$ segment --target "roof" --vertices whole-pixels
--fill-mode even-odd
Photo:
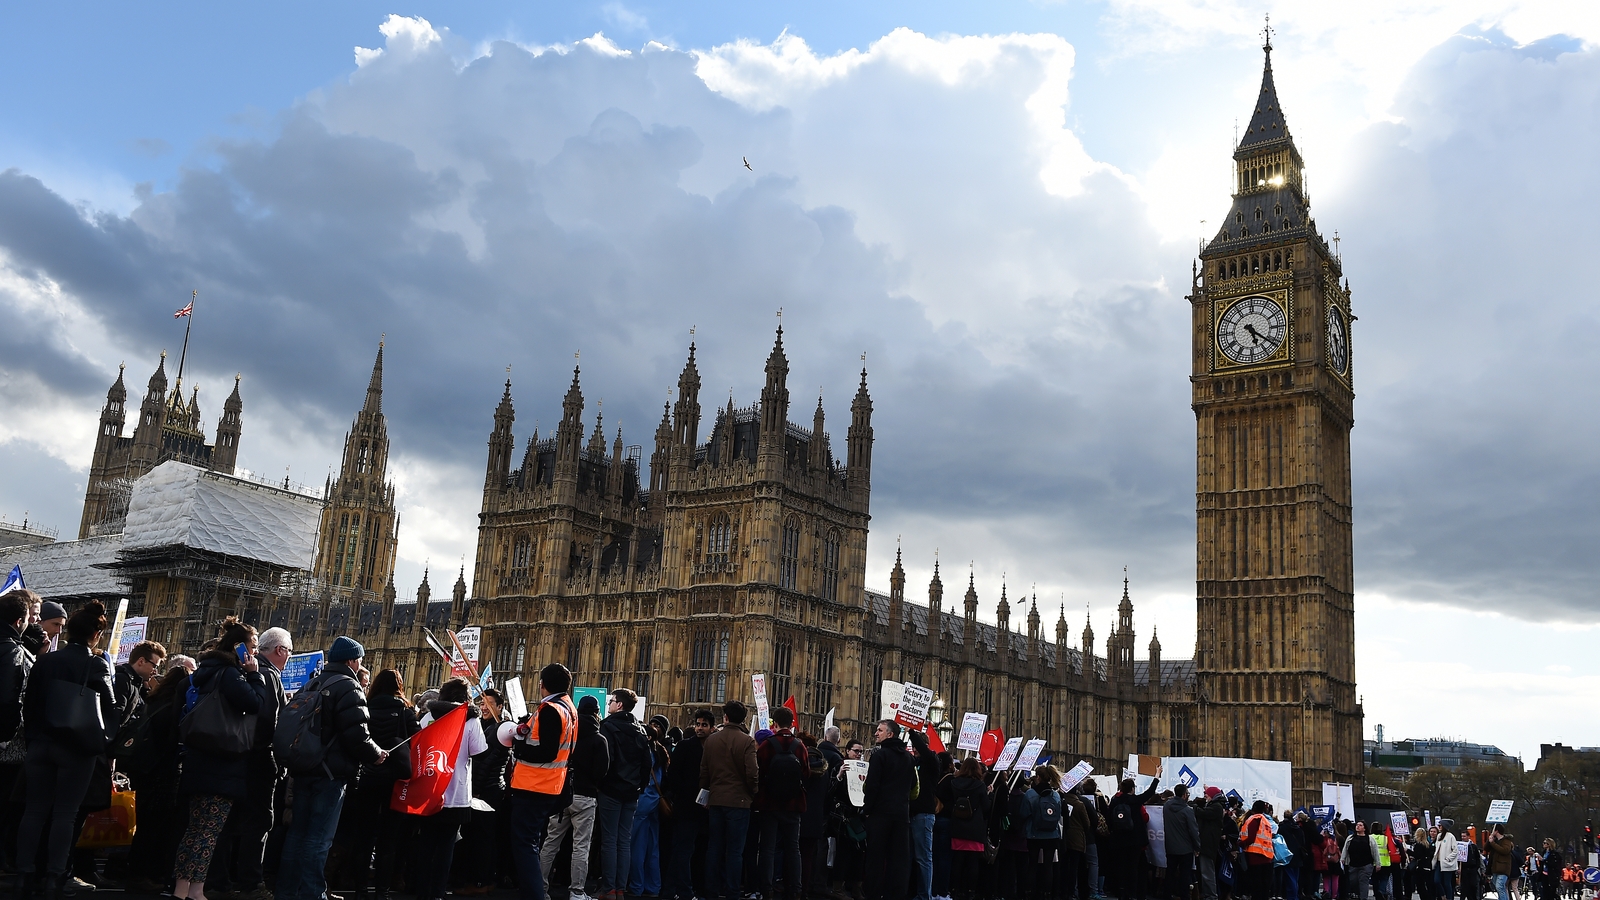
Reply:
[[[1040,655],[1047,666],[1054,667],[1060,662],[1058,654],[1064,651],[1066,661],[1074,674],[1082,674],[1082,652],[1073,648],[1058,648],[1054,642],[1041,638],[1038,644]],[[867,611],[875,624],[887,627],[889,619],[889,595],[868,589],[864,592]],[[928,636],[929,609],[923,604],[906,603],[903,607],[911,629],[919,636]],[[960,615],[946,610],[942,615],[941,635],[948,635],[954,644],[963,646],[965,639],[965,623]],[[999,631],[995,625],[977,622],[977,643],[989,652],[995,652]],[[1027,639],[1024,633],[1008,632],[1011,650],[1015,656],[1027,658]]]
[[[1195,665],[1193,660],[1167,660],[1163,659],[1160,664],[1160,681],[1161,685],[1193,685],[1195,678]],[[1134,684],[1149,684],[1149,660],[1140,661],[1136,660],[1134,664]]]
[[[46,598],[88,598],[127,595],[131,587],[127,579],[105,567],[114,564],[123,545],[123,536],[118,533],[72,541],[0,548],[0,566],[7,572],[14,566],[20,566],[26,586]]]
[[[1284,116],[1276,92],[1271,64],[1270,45],[1265,49],[1266,57],[1261,88],[1252,117],[1238,144],[1239,149],[1265,144],[1288,138],[1289,134]]]
[[[135,551],[178,545],[300,569],[310,569],[322,508],[321,500],[294,492],[220,474],[175,461],[165,462],[135,482],[122,535],[123,550]]]

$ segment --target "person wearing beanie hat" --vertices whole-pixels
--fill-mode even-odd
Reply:
[[[580,699],[577,708],[580,716],[599,717],[599,705],[597,699],[591,695],[586,695]]]
[[[50,650],[59,644],[59,636],[67,620],[67,613],[63,605],[56,601],[44,600],[41,605],[38,624],[44,635],[44,650]]]
[[[365,651],[357,641],[342,635],[329,646],[328,662],[322,673],[305,687],[324,692],[321,705],[322,729],[326,750],[321,767],[293,773],[293,810],[283,847],[275,900],[322,900],[328,892],[324,872],[348,784],[353,783],[362,764],[377,765],[388,759],[388,752],[376,744],[370,734],[367,701],[358,679],[359,662]]]
[[[1204,791],[1205,802],[1194,810],[1200,835],[1198,864],[1200,876],[1202,900],[1217,900],[1218,895],[1217,874],[1219,848],[1226,821],[1227,798],[1220,788],[1208,785]]]
[[[559,816],[553,816],[540,849],[541,865],[547,897],[550,891],[549,876],[568,831],[573,835],[569,874],[570,900],[589,900],[585,890],[588,877],[592,842],[598,804],[599,786],[609,772],[610,756],[606,739],[600,732],[600,709],[598,699],[586,694],[578,703],[578,738],[569,761],[570,782],[572,793],[571,802]]]

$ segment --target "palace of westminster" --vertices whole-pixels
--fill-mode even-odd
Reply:
[[[835,454],[820,399],[807,426],[792,422],[781,326],[766,363],[759,403],[703,412],[693,344],[646,461],[616,433],[609,445],[598,414],[589,430],[576,368],[554,432],[517,441],[511,382],[491,415],[474,568],[460,571],[449,600],[433,601],[426,573],[413,602],[397,602],[393,577],[400,522],[387,472],[389,442],[382,407],[383,347],[346,441],[339,474],[324,485],[310,571],[219,558],[143,559],[126,567],[134,609],[150,616],[149,633],[174,652],[192,652],[222,614],[290,628],[302,651],[351,633],[369,649],[368,668],[398,667],[413,691],[440,680],[441,668],[422,631],[482,626],[481,660],[500,679],[519,676],[531,696],[538,667],[554,659],[570,667],[579,685],[632,688],[677,723],[695,708],[750,697],[750,675],[765,672],[774,704],[792,695],[813,732],[831,708],[846,734],[865,735],[878,714],[882,681],[907,681],[935,688],[950,721],[977,710],[1009,735],[1041,736],[1058,760],[1088,759],[1098,772],[1119,772],[1129,755],[1249,757],[1292,761],[1296,802],[1319,798],[1322,781],[1360,782],[1362,717],[1354,675],[1349,435],[1353,420],[1349,293],[1340,266],[1309,215],[1301,158],[1277,101],[1269,45],[1260,96],[1234,154],[1237,179],[1227,219],[1199,254],[1192,286],[1192,406],[1197,423],[1197,642],[1193,659],[1166,659],[1153,635],[1139,660],[1126,579],[1116,623],[1099,652],[1087,621],[1075,645],[1063,611],[1048,633],[1034,598],[996,598],[993,625],[981,620],[974,580],[948,602],[937,564],[925,595],[908,595],[898,552],[886,595],[866,587],[874,433],[866,370],[851,404],[842,452]],[[131,438],[123,436],[126,389],[120,376],[106,397],[78,535],[85,541],[114,528],[131,483],[167,459],[232,474],[242,430],[238,383],[225,403],[214,446],[205,444],[197,399],[167,385],[164,357],[148,385]]]

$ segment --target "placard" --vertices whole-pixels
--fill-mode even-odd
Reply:
[[[847,794],[852,805],[859,807],[864,806],[864,784],[867,776],[868,762],[863,760],[845,760],[841,765],[841,771],[847,787]]]
[[[880,719],[896,720],[898,709],[901,702],[903,691],[903,683],[886,680],[881,683]]]
[[[1395,837],[1400,838],[1410,834],[1408,814],[1404,811],[1390,811],[1391,828]]]
[[[1485,822],[1489,824],[1507,823],[1514,804],[1514,800],[1504,800],[1496,799],[1491,802]]]
[[[1035,738],[1027,741],[1023,746],[1014,765],[1014,770],[1026,773],[1030,773],[1037,764],[1046,743],[1044,739]]]
[[[528,708],[522,688],[520,677],[514,677],[506,680],[504,684],[504,693],[507,707],[515,721],[519,721],[528,714]]]
[[[824,733],[825,735],[827,730],[833,728],[835,723],[835,715],[836,707],[828,709],[824,719]]]
[[[1022,737],[1015,737],[1007,740],[994,766],[994,771],[1001,772],[1009,770],[1016,760],[1024,741]]]
[[[646,722],[647,697],[639,694],[636,698],[636,703],[632,713],[637,721],[641,723]]]
[[[121,661],[125,661],[127,653],[121,650],[121,643],[122,631],[125,625],[129,603],[128,598],[121,598],[112,626],[110,645],[106,649],[106,656],[113,658],[117,658]]]
[[[133,647],[144,640],[148,625],[148,617],[142,616],[126,618],[121,632],[120,641],[116,654],[115,663],[120,664],[127,663]]]
[[[1332,828],[1335,820],[1336,812],[1336,807],[1331,805],[1312,805],[1309,809],[1311,817],[1317,822],[1320,830],[1327,830]]]
[[[607,701],[609,693],[605,688],[593,687],[575,687],[569,692],[575,708],[580,704],[583,697],[588,696],[595,697],[599,714],[603,719],[606,715]]]
[[[290,655],[281,674],[281,679],[285,693],[291,696],[314,677],[322,670],[324,657],[323,650],[306,653]]]
[[[1061,788],[1063,792],[1071,793],[1083,780],[1091,775],[1093,771],[1092,765],[1087,761],[1081,761],[1063,775]]]
[[[1321,785],[1323,789],[1323,804],[1334,806],[1339,817],[1353,821],[1355,813],[1353,798],[1353,785],[1345,783],[1325,782]]]
[[[1168,865],[1165,844],[1164,807],[1160,805],[1148,805],[1143,807],[1147,817],[1147,844],[1146,851],[1148,860],[1157,868],[1164,868]]]
[[[751,676],[757,711],[757,730],[769,729],[769,713],[770,709],[765,677],[765,673],[755,673]]]
[[[969,712],[964,714],[957,744],[958,749],[976,752],[980,749],[983,735],[987,724],[987,715],[974,712]]]
[[[451,657],[451,677],[464,677],[474,683],[477,679],[477,665],[481,640],[481,626],[467,626],[454,634],[456,650]]]
[[[894,721],[913,729],[921,729],[927,719],[934,697],[933,689],[907,682],[902,687],[902,693]]]

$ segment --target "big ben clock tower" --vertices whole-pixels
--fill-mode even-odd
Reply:
[[[1197,422],[1197,684],[1200,737],[1204,755],[1291,761],[1296,804],[1322,801],[1322,782],[1360,783],[1362,711],[1358,702],[1354,666],[1350,451],[1353,393],[1350,296],[1339,261],[1310,218],[1302,158],[1290,135],[1274,84],[1269,31],[1261,92],[1235,153],[1233,203],[1215,237],[1203,248],[1192,294],[1193,359],[1192,400]]]

